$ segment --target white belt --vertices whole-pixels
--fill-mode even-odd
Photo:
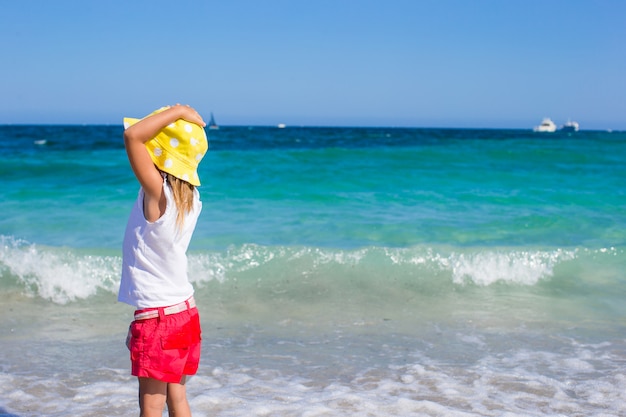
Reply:
[[[163,315],[170,315],[179,313],[196,307],[196,305],[194,297],[192,297],[184,302],[171,306],[163,308]],[[134,320],[144,320],[159,317],[159,309],[152,310],[141,312],[136,312],[134,316]]]

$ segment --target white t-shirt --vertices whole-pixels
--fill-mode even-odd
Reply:
[[[185,217],[184,225],[180,230],[176,222],[178,211],[170,188],[165,179],[163,185],[167,203],[165,212],[156,222],[150,222],[145,219],[143,208],[144,192],[141,188],[137,200],[132,209],[126,228],[123,244],[123,253],[122,274],[118,297],[118,301],[132,305],[139,309],[171,306],[185,301],[193,295],[194,290],[188,279],[186,252],[202,207],[198,191],[194,188],[194,200],[192,209]]]

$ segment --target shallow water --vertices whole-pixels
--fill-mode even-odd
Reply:
[[[203,354],[199,373],[187,384],[193,415],[314,416],[618,416],[626,414],[626,391],[625,222],[626,137],[621,132],[581,132],[577,135],[539,135],[524,131],[408,129],[286,129],[226,127],[210,135],[211,149],[201,169],[203,212],[190,249],[190,272],[203,323]],[[0,126],[0,140],[8,151],[0,157],[0,211],[0,288],[3,319],[0,324],[0,416],[114,416],[136,414],[136,381],[131,377],[124,339],[133,308],[117,303],[123,228],[138,189],[121,148],[121,126],[62,127]]]

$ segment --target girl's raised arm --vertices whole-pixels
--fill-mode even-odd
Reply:
[[[162,193],[163,180],[160,173],[154,164],[146,148],[145,143],[155,137],[161,129],[179,119],[183,119],[197,124],[204,127],[205,123],[199,114],[190,106],[175,105],[161,112],[149,116],[128,127],[124,132],[124,141],[130,164],[145,193],[144,209],[147,220],[154,221],[164,212],[164,197]],[[154,212],[148,207],[159,207],[159,215],[154,218]]]

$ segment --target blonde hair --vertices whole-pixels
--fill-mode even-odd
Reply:
[[[168,173],[166,173],[167,177],[167,182],[171,188],[176,206],[178,211],[177,216],[176,223],[179,229],[181,229],[183,225],[185,217],[193,208],[194,192],[195,186]]]

